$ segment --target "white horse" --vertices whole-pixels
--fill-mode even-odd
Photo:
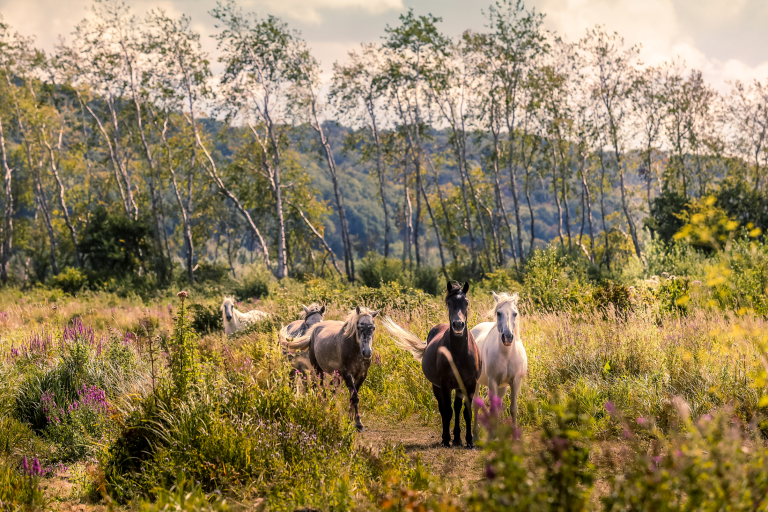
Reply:
[[[258,310],[253,310],[245,313],[241,312],[235,308],[235,301],[233,297],[225,297],[221,307],[226,335],[230,335],[247,328],[255,323],[269,318],[269,314]]]
[[[471,331],[480,351],[482,370],[478,383],[478,392],[481,384],[487,386],[489,397],[497,396],[502,400],[506,392],[506,388],[511,387],[512,391],[511,396],[510,412],[515,428],[517,428],[518,397],[522,381],[527,373],[527,355],[520,336],[518,302],[520,296],[516,293],[511,296],[507,293],[496,294],[492,292],[496,304],[488,316],[493,316],[496,321],[479,323]],[[478,435],[477,414],[474,415],[473,434]]]

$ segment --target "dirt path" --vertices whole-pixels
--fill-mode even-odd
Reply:
[[[406,453],[413,457],[419,456],[424,464],[434,473],[452,480],[460,481],[466,489],[482,478],[484,465],[482,451],[478,449],[454,448],[449,449],[441,447],[441,431],[438,425],[425,424],[415,417],[400,421],[386,421],[382,419],[369,416],[366,426],[366,430],[360,435],[360,442],[373,448],[381,448],[389,444],[403,443]],[[465,434],[462,429],[462,440]]]

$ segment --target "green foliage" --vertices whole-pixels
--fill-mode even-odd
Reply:
[[[154,501],[142,500],[138,510],[142,512],[164,512],[168,511],[187,512],[224,512],[230,509],[226,500],[221,498],[220,493],[205,494],[200,486],[188,481],[181,472],[176,478],[176,482],[170,489],[158,488],[152,490],[156,497]]]
[[[394,283],[420,290],[431,295],[438,295],[442,289],[442,276],[439,269],[426,266],[417,267],[412,270],[404,269],[400,260],[389,258],[384,258],[376,252],[368,252],[358,267],[358,276],[360,280],[366,287],[378,289],[385,285],[390,285]]]
[[[651,201],[650,218],[646,220],[646,224],[650,231],[666,244],[670,244],[673,240],[674,235],[686,224],[680,215],[685,209],[687,202],[686,198],[681,194],[675,190],[665,188],[662,193]]]
[[[605,280],[592,290],[592,300],[595,307],[604,309],[610,307],[620,312],[626,312],[632,306],[631,299],[631,292],[628,286],[608,280]]]
[[[271,275],[263,266],[257,266],[250,269],[239,282],[235,285],[235,295],[238,299],[243,300],[254,298],[256,299],[269,296],[270,290],[270,283],[272,279]]]
[[[61,289],[65,292],[73,295],[85,288],[89,281],[87,275],[80,270],[73,267],[69,267],[50,279],[49,284],[53,287]]]
[[[150,229],[144,221],[131,219],[123,213],[113,213],[102,207],[98,207],[92,212],[90,220],[82,234],[80,248],[84,255],[86,263],[94,276],[97,280],[102,280],[110,276],[124,276],[134,274],[142,264],[146,264],[151,253],[150,234]]]
[[[562,253],[554,244],[543,250],[538,250],[527,260],[523,282],[524,289],[528,299],[537,307],[546,310],[579,310],[588,306],[591,299],[591,290],[586,278],[586,265],[579,263],[578,256]]]
[[[532,453],[526,451],[528,446],[517,439],[518,433],[512,432],[507,425],[498,421],[499,404],[492,401],[490,411],[483,406],[478,413],[497,438],[489,441],[485,449],[488,459],[485,471],[485,480],[468,498],[468,509],[479,511],[512,510],[561,511],[587,511],[594,480],[594,467],[589,462],[590,447],[593,419],[577,401],[557,398],[544,406],[543,412],[545,418],[541,434],[540,449]],[[526,459],[530,460],[535,466],[532,472],[526,466]]]
[[[193,316],[191,327],[196,333],[205,334],[221,331],[224,329],[221,309],[220,304],[209,303],[211,304],[190,304],[189,309]]]
[[[169,366],[172,384],[175,394],[179,397],[185,397],[189,387],[195,385],[200,379],[200,368],[197,353],[197,337],[191,326],[187,316],[186,302],[187,292],[179,292],[180,305],[177,311],[176,323],[173,335],[166,342],[166,348],[169,355]]]
[[[750,429],[745,432],[753,434],[752,440],[745,434],[744,425],[735,424],[726,408],[714,418],[706,416],[694,424],[683,414],[684,431],[667,436],[660,435],[649,421],[644,419],[635,435],[630,434],[630,427],[625,427],[628,437],[627,443],[632,447],[630,460],[622,460],[620,465],[614,462],[616,476],[611,478],[609,494],[602,500],[605,511],[677,511],[762,510],[768,507],[768,455],[758,433]],[[648,450],[636,435],[645,431],[658,439]]]

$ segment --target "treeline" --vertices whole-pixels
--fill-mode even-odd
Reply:
[[[320,65],[301,36],[278,18],[245,13],[233,2],[220,2],[210,13],[216,21],[220,74],[215,74],[188,17],[172,18],[159,8],[138,19],[119,2],[95,0],[92,13],[48,55],[0,20],[0,145],[3,175],[0,277],[5,282],[42,282],[61,273],[95,282],[118,278],[169,282],[180,265],[189,281],[212,264],[223,262],[236,274],[240,257],[258,258],[277,276],[334,273],[356,279],[355,263],[371,247],[412,267],[439,266],[446,273],[481,273],[520,263],[553,234],[541,232],[541,217],[553,212],[558,244],[582,252],[596,265],[610,267],[622,254],[641,257],[648,229],[668,239],[683,222],[679,214],[689,202],[714,194],[731,217],[760,226],[766,217],[764,196],[768,121],[768,84],[734,82],[724,97],[678,59],[655,67],[640,64],[637,49],[599,25],[577,41],[567,41],[543,28],[543,15],[515,0],[502,0],[487,8],[487,30],[450,37],[441,33],[439,17],[406,12],[397,26],[385,28],[381,43],[363,44],[334,66],[330,85],[320,82]],[[383,213],[383,231],[363,244],[349,223],[374,211]],[[353,212],[345,201],[351,180],[369,203]]]

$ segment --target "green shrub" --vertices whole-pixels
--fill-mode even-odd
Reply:
[[[588,309],[591,305],[591,288],[586,277],[586,265],[579,264],[578,257],[560,251],[554,244],[543,250],[538,250],[527,260],[523,282],[524,290],[528,299],[532,301],[534,306],[547,311],[564,310],[579,310]]]
[[[200,486],[188,481],[182,473],[177,476],[176,483],[170,489],[158,488],[152,490],[156,497],[155,501],[143,500],[138,508],[142,512],[165,512],[169,511],[184,512],[224,512],[230,509],[226,500],[221,498],[221,492],[205,495]]]
[[[202,284],[210,282],[215,283],[219,283],[227,281],[229,278],[230,271],[229,266],[223,264],[201,260],[198,264],[194,273],[196,281]]]
[[[444,284],[441,279],[442,275],[438,268],[423,266],[413,270],[413,287],[431,295],[436,296],[440,294],[443,289]]]
[[[595,307],[605,309],[611,307],[620,312],[627,312],[631,306],[630,293],[629,287],[625,285],[608,280],[605,280],[592,290],[592,301]]]
[[[610,492],[602,499],[605,511],[652,511],[663,510],[671,512],[697,510],[765,510],[768,506],[768,454],[756,431],[749,430],[754,439],[746,435],[742,425],[735,425],[730,411],[726,409],[714,418],[707,416],[694,425],[684,412],[680,421],[685,425],[683,432],[675,433],[668,437],[660,436],[650,420],[643,418],[637,420],[638,427],[625,426],[626,442],[631,448],[631,456],[629,460],[622,456],[622,462],[611,469]],[[641,438],[648,435],[659,440],[648,448]],[[610,460],[617,460],[611,453]]]
[[[235,287],[235,294],[238,299],[243,300],[251,298],[260,298],[267,297],[270,292],[269,285],[272,279],[271,274],[264,268],[260,266],[252,268]]]
[[[88,278],[82,270],[71,267],[69,267],[50,279],[50,285],[72,295],[84,289],[88,283]]]
[[[478,412],[480,418],[495,438],[487,443],[485,450],[489,457],[485,470],[485,479],[468,498],[468,509],[478,511],[527,510],[554,511],[582,511],[587,510],[594,480],[594,467],[589,463],[590,443],[592,436],[592,418],[576,401],[557,398],[544,406],[545,421],[541,434],[540,449],[532,453],[527,451],[527,445],[517,441],[519,434],[498,419],[501,402],[497,397],[486,410],[484,403]],[[526,458],[536,467],[531,472],[526,465]]]
[[[377,252],[372,251],[367,253],[358,266],[357,273],[360,280],[364,285],[370,288],[379,288],[382,284],[386,284],[394,282],[400,282],[403,275],[403,268],[402,264],[399,260],[392,258],[385,259]]]
[[[190,304],[189,309],[192,313],[193,317],[191,325],[192,329],[197,333],[204,334],[221,331],[224,329],[222,314],[219,304]]]

